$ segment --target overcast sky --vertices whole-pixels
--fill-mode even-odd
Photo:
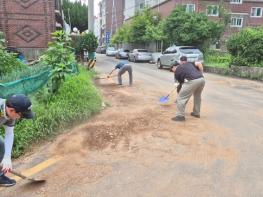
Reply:
[[[99,12],[99,8],[98,3],[102,0],[94,0],[94,15],[97,16],[98,16]],[[81,0],[82,2],[86,2],[86,4],[88,4],[88,0]],[[72,2],[78,1],[80,0],[69,0]]]

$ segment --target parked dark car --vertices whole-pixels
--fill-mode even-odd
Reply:
[[[106,54],[106,47],[102,46],[98,46],[98,48],[96,50],[97,53]]]
[[[118,59],[128,59],[128,55],[130,51],[126,49],[120,48],[122,49],[118,49],[115,57]]]

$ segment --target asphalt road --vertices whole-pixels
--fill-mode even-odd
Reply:
[[[173,75],[167,70],[158,70],[154,64],[140,63],[131,63],[134,71],[134,85],[129,88],[127,77],[124,77],[124,86],[118,88],[116,78],[108,80],[101,80],[98,84],[109,106],[100,114],[69,132],[61,135],[56,139],[35,149],[35,151],[17,160],[14,165],[17,169],[29,169],[55,155],[63,158],[54,164],[46,167],[40,172],[31,175],[47,179],[47,184],[38,186],[30,186],[23,181],[19,181],[16,187],[0,189],[0,196],[6,197],[71,196],[85,197],[90,196],[177,196],[182,197],[203,196],[263,196],[263,133],[263,84],[259,82],[221,76],[205,73],[206,83],[203,95],[201,117],[197,119],[190,116],[192,101],[190,99],[186,112],[186,123],[178,123],[171,121],[175,110],[174,100],[177,95],[171,95],[171,103],[166,106],[159,106],[158,101],[159,95],[165,95],[173,89]],[[96,69],[102,77],[111,71],[119,60],[103,55],[98,55]]]
[[[203,110],[202,117],[209,121],[213,122],[221,127],[221,130],[227,132],[223,139],[216,139],[224,146],[232,147],[235,153],[236,160],[234,169],[229,177],[220,175],[219,171],[227,170],[223,160],[218,159],[214,164],[212,171],[213,177],[211,181],[215,183],[211,186],[215,192],[211,195],[222,196],[263,196],[263,180],[262,176],[263,172],[263,99],[263,83],[254,81],[227,77],[205,73],[206,83],[205,89],[203,95]],[[152,86],[152,89],[161,89],[167,92],[172,88],[173,78],[172,74],[167,70],[158,70],[154,64],[136,63],[131,63],[135,71],[134,78],[141,82]],[[103,58],[98,61],[103,63],[103,67],[99,66],[98,69],[102,72],[106,72],[110,70],[117,61],[112,58]]]

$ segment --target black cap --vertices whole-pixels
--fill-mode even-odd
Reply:
[[[10,107],[15,109],[15,111],[22,114],[22,118],[31,119],[35,116],[34,115],[31,108],[32,108],[32,104],[29,98],[23,94],[14,94],[7,98],[6,103],[7,107]]]
[[[187,57],[185,56],[181,56],[180,59],[180,61],[187,61]]]

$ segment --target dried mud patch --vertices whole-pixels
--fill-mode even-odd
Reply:
[[[117,146],[120,141],[124,140],[127,146],[129,146],[129,141],[131,136],[135,134],[139,134],[147,131],[151,131],[154,124],[156,124],[155,117],[157,117],[161,114],[153,110],[146,110],[141,113],[137,114],[130,114],[122,116],[115,115],[115,121],[109,122],[101,122],[88,125],[83,129],[83,133],[85,133],[84,139],[82,143],[83,146],[88,146],[92,150],[99,150],[107,148],[110,144],[111,148],[113,148]]]

